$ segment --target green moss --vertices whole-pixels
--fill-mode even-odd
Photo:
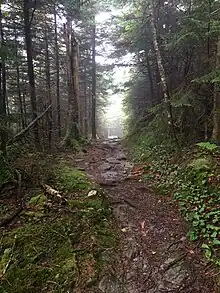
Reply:
[[[11,262],[4,277],[0,282],[0,292],[14,293],[63,292],[72,291],[76,281],[82,290],[83,289],[93,285],[112,259],[112,255],[109,259],[103,256],[109,251],[113,252],[117,242],[112,223],[110,209],[104,197],[90,198],[87,197],[74,200],[68,201],[68,205],[63,211],[57,212],[57,208],[49,213],[41,208],[40,212],[40,216],[48,216],[39,223],[33,219],[39,211],[35,211],[39,203],[37,195],[33,197],[29,203],[31,202],[33,206],[33,210],[24,213],[29,219],[24,226],[7,232],[2,239],[2,246],[0,252],[0,268],[4,267],[11,254],[11,250],[14,244]],[[70,208],[74,213],[67,213]],[[57,203],[53,203],[54,208]],[[14,241],[16,234],[16,244]]]
[[[98,280],[99,276],[107,267],[107,263],[112,261],[113,251],[117,242],[112,223],[111,212],[107,200],[100,193],[96,187],[97,194],[91,197],[87,196],[89,191],[94,188],[94,184],[90,182],[85,173],[75,169],[71,165],[70,158],[65,158],[61,161],[51,163],[51,159],[33,160],[30,166],[26,167],[28,171],[34,166],[34,173],[32,172],[33,177],[39,178],[36,182],[42,182],[50,185],[64,194],[67,201],[64,206],[60,202],[50,200],[38,189],[32,197],[27,203],[27,208],[20,216],[20,228],[12,227],[4,233],[1,239],[0,250],[0,274],[10,258],[10,263],[5,274],[0,280],[0,293],[27,293],[50,292],[58,293],[67,292],[72,292],[75,284],[79,285],[81,291],[89,286],[93,286],[95,281]],[[103,257],[104,253],[111,250],[112,252],[111,258],[108,259]],[[32,184],[33,185],[32,181],[26,180]],[[74,198],[72,195],[74,191]]]
[[[91,184],[88,179],[85,173],[83,173],[83,172],[68,166],[64,166],[62,164],[57,172],[57,176],[56,181],[58,186],[64,190],[69,192],[73,192],[83,190],[88,190],[91,186]]]
[[[34,196],[29,200],[28,204],[31,205],[38,205],[42,206],[43,205],[47,202],[47,197],[43,194],[39,194]]]
[[[17,235],[16,248],[13,254],[13,262],[9,267],[6,273],[5,277],[2,281],[2,285],[6,292],[15,292],[19,293],[26,292],[40,292],[46,286],[48,281],[55,282],[63,289],[59,291],[54,288],[53,292],[66,292],[70,287],[70,282],[66,283],[67,277],[73,280],[76,275],[76,264],[72,246],[67,235],[63,231],[65,220],[60,221],[50,222],[46,224],[27,224],[23,227],[13,231],[12,233],[8,235],[3,244],[11,246],[15,234]],[[49,282],[48,284],[49,288],[51,286]],[[13,283],[13,287],[9,286]],[[7,251],[8,247],[4,250]]]

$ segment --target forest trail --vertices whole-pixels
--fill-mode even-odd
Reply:
[[[113,266],[109,276],[104,276],[99,285],[100,292],[107,293],[160,293],[164,292],[205,293],[219,292],[213,281],[213,270],[201,255],[201,251],[195,243],[189,243],[187,239],[187,227],[180,215],[177,207],[175,203],[171,198],[161,197],[157,195],[137,176],[132,176],[133,163],[129,162],[126,154],[121,145],[119,140],[98,142],[88,147],[87,152],[83,157],[77,157],[75,163],[81,168],[85,169],[88,175],[98,182],[103,189],[111,204],[119,231],[120,245],[117,258],[119,262]]]

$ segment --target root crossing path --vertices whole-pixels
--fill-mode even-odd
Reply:
[[[82,159],[78,159],[78,166],[85,169],[88,174],[101,185],[110,201],[120,233],[120,246],[117,257],[118,263],[114,265],[111,273],[104,275],[99,284],[98,292],[109,293],[165,293],[163,292],[206,293],[219,292],[213,280],[213,271],[209,264],[205,261],[198,246],[188,242],[186,237],[187,233],[186,225],[180,215],[178,209],[172,199],[159,196],[154,193],[147,185],[138,178],[133,178],[130,174],[133,164],[129,162],[126,155],[121,146],[120,141],[105,141],[99,142],[89,147],[86,154]]]

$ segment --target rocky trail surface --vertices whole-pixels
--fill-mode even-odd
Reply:
[[[128,158],[119,141],[115,140],[111,141],[102,141],[88,147],[87,152],[82,158],[77,158],[75,163],[79,168],[83,168],[91,178],[92,177],[103,188],[111,204],[118,228],[120,232],[120,245],[117,257],[118,261],[113,265],[112,270],[109,274],[103,277],[99,284],[99,291],[105,293],[163,293],[161,292],[206,293],[219,292],[217,286],[214,281],[214,272],[209,263],[205,261],[197,244],[188,242],[187,237],[187,229],[186,225],[181,217],[177,207],[171,198],[161,197],[157,195],[138,177],[132,175],[133,164],[129,162]]]

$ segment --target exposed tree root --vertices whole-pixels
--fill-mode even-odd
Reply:
[[[7,217],[2,221],[0,223],[0,227],[2,227],[6,226],[11,223],[11,221],[23,211],[23,207],[19,207],[19,208],[15,210],[15,212]]]

